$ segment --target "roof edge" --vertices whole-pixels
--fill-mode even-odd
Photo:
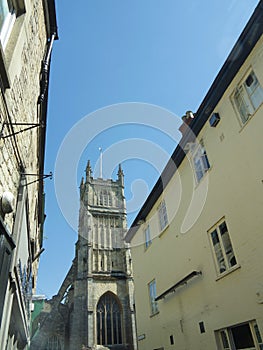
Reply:
[[[239,37],[208,91],[195,114],[195,117],[189,126],[188,131],[182,138],[170,158],[160,176],[151,191],[133,222],[125,237],[125,242],[130,242],[139,228],[138,222],[144,220],[149,213],[185,157],[185,153],[183,147],[187,142],[192,132],[197,136],[208,119],[211,113],[214,109],[242,65],[249,55],[263,33],[263,0],[260,1]]]

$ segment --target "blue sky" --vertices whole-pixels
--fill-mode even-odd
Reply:
[[[46,200],[46,218],[44,234],[44,252],[41,257],[37,289],[37,294],[44,294],[49,298],[56,294],[74,258],[77,236],[76,229],[60,206],[69,203],[73,214],[77,213],[79,203],[71,193],[72,188],[76,192],[89,158],[94,169],[99,158],[99,147],[103,148],[104,177],[115,177],[118,163],[122,163],[125,175],[126,195],[128,211],[128,224],[132,223],[137,211],[157,179],[161,168],[176,146],[178,136],[175,131],[180,123],[180,118],[188,110],[196,111],[214,79],[257,4],[258,0],[190,0],[186,1],[166,0],[79,0],[77,10],[67,1],[56,1],[58,26],[60,40],[55,42],[52,55],[49,100],[45,173],[55,172],[55,180],[45,180]],[[63,161],[63,174],[58,169],[59,150],[65,150],[64,138],[73,134],[75,138],[67,152],[67,159]],[[87,142],[80,153],[78,144],[87,138]],[[64,194],[58,203],[56,193],[61,192],[62,187]],[[106,165],[112,161],[110,172],[106,172]],[[75,176],[71,176],[72,167],[76,165]],[[132,110],[130,102],[136,103],[137,109]],[[63,177],[69,174],[68,183]]]

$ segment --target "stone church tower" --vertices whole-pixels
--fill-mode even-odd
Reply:
[[[136,341],[135,320],[133,300],[133,282],[130,251],[128,246],[124,241],[124,237],[127,230],[126,217],[126,207],[124,193],[124,176],[120,165],[117,180],[97,178],[93,179],[89,161],[86,168],[86,178],[81,180],[80,193],[79,229],[75,257],[72,266],[63,283],[57,295],[49,301],[45,301],[42,313],[35,318],[34,322],[41,326],[32,338],[31,349],[72,350],[96,348],[101,345],[113,350],[137,350]]]

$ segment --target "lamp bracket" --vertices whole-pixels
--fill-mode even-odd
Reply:
[[[50,178],[50,180],[52,179],[53,175],[53,173],[51,172],[48,174],[39,174],[25,173],[21,173],[21,175],[26,176],[33,176],[37,177],[37,179],[30,182],[24,185],[27,186],[34,183],[45,179],[46,178]]]
[[[4,122],[1,129],[0,134],[0,139],[5,139],[16,135],[28,130],[32,129],[36,127],[44,127],[44,123],[8,123]],[[11,126],[9,125],[14,126],[26,126],[26,127],[20,130],[7,135],[4,135],[4,127],[7,126]]]

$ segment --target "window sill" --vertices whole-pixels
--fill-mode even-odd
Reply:
[[[157,311],[149,316],[151,317],[150,318],[157,316],[157,315],[161,312]]]
[[[168,228],[169,226],[169,224],[167,224],[162,230],[159,234],[158,237],[161,238]]]
[[[234,266],[228,270],[221,274],[216,278],[216,282],[217,281],[232,273],[233,272],[238,269],[242,267],[240,266],[242,265],[238,264]]]

